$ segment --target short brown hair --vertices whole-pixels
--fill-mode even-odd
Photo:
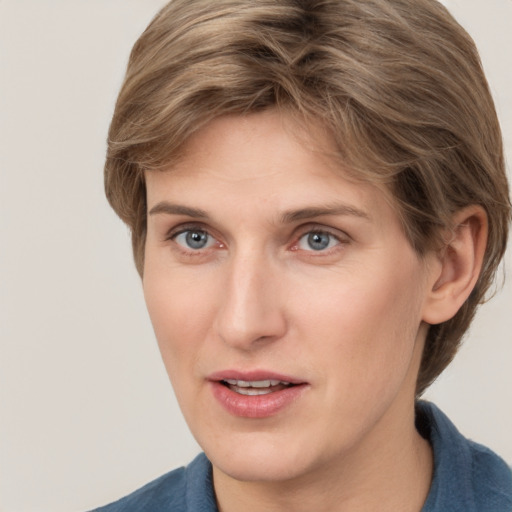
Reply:
[[[482,205],[488,215],[489,234],[483,269],[472,294],[453,319],[429,329],[417,384],[419,395],[452,360],[479,303],[483,301],[506,247],[510,207],[500,128],[479,57],[472,39],[439,2],[428,0],[174,0],[158,14],[134,46],[110,128],[105,173],[106,194],[113,208],[131,229],[135,261],[139,274],[143,273],[146,224],[146,202],[144,171],[159,169],[174,162],[188,137],[211,120],[224,114],[246,114],[271,108],[282,109],[305,120],[319,119],[334,136],[342,162],[360,178],[386,186],[393,195],[409,241],[420,255],[438,244],[442,229],[449,229],[452,213],[470,204]]]

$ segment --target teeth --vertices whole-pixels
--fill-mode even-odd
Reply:
[[[232,386],[236,386],[240,388],[267,388],[272,386],[276,386],[280,384],[285,385],[291,384],[288,382],[276,380],[247,381],[231,379],[226,379],[225,382]]]
[[[252,396],[269,394],[275,391],[282,389],[286,386],[290,386],[290,382],[276,380],[272,379],[255,381],[248,381],[233,379],[225,379],[223,382],[227,384],[232,391],[242,395]]]
[[[239,394],[252,396],[269,394],[273,391],[268,388],[249,388],[238,387],[232,390],[236,391]]]

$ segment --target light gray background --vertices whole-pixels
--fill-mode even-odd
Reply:
[[[198,450],[179,413],[160,359],[143,302],[140,283],[133,266],[127,230],[108,208],[103,196],[102,169],[107,128],[131,45],[164,0],[0,0],[0,469],[0,512],[80,511],[110,501],[174,467],[188,462]],[[483,308],[456,362],[426,395],[436,401],[467,435],[491,446],[512,463],[512,394],[511,347],[512,285],[511,280],[493,301]],[[494,93],[505,136],[509,163],[512,158],[512,0],[445,0],[448,6],[477,42]],[[509,249],[507,264],[510,275],[512,264]]]

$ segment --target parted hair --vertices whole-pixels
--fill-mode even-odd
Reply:
[[[115,211],[131,230],[134,256],[138,273],[143,276],[147,210],[144,171],[155,172],[175,162],[190,135],[215,118],[224,115],[244,115],[272,108],[282,110],[300,119],[303,126],[320,121],[335,139],[337,156],[357,178],[385,187],[390,192],[408,240],[420,256],[441,245],[455,211],[469,205],[481,205],[488,215],[489,233],[483,268],[472,294],[452,319],[429,328],[417,384],[417,394],[421,394],[452,360],[476,310],[493,283],[497,267],[505,251],[511,210],[499,122],[473,39],[436,0],[173,0],[159,12],[134,46],[110,127],[105,168],[106,196]]]

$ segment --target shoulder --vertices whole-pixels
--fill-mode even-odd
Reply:
[[[163,511],[186,512],[198,509],[192,502],[200,502],[201,510],[216,512],[213,496],[213,488],[211,482],[211,466],[205,455],[201,454],[186,467],[176,469],[152,481],[128,495],[108,505],[98,508],[90,512],[158,512]]]
[[[512,472],[505,462],[493,452],[486,447],[468,440],[472,456],[472,464],[473,486],[475,490],[475,500],[478,505],[478,510],[512,510]]]
[[[118,512],[145,511],[174,510],[178,511],[185,510],[184,506],[185,500],[185,468],[183,467],[172,471],[152,481],[128,495],[108,505],[96,509],[91,512]]]
[[[476,512],[484,511],[495,512],[512,512],[512,471],[499,456],[489,449],[464,437],[453,424],[434,404],[420,401],[417,405],[417,421],[420,432],[430,440],[434,454],[434,473],[431,489],[423,512],[453,511]]]

